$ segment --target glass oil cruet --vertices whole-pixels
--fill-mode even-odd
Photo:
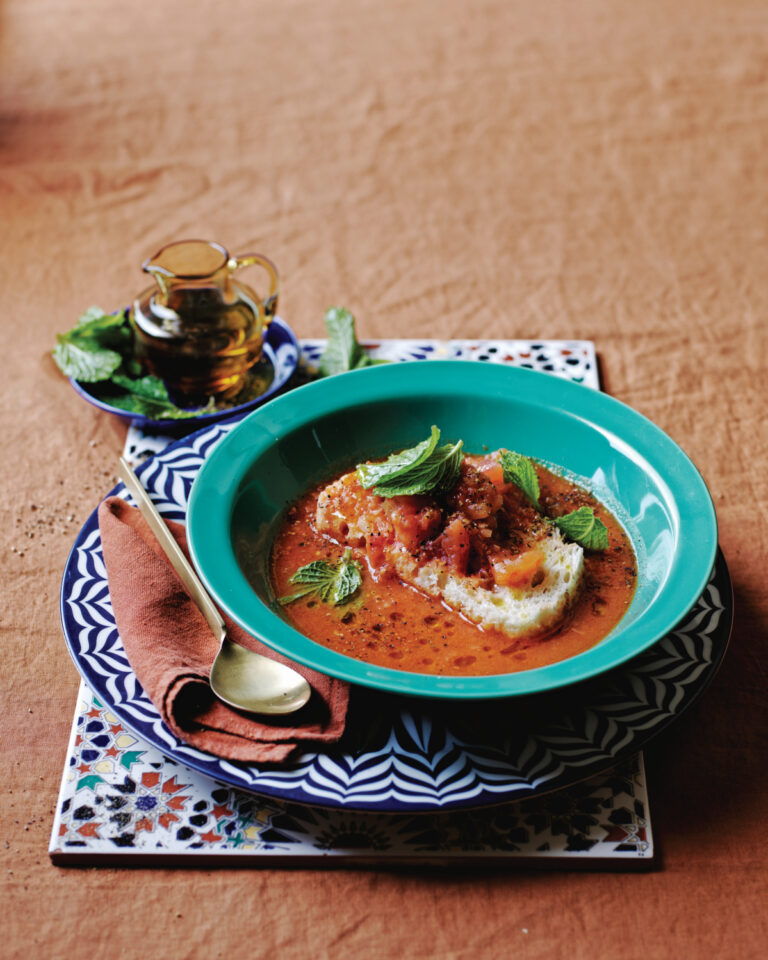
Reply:
[[[221,244],[199,240],[186,240],[168,244],[141,265],[143,270],[153,276],[156,286],[143,291],[134,301],[129,315],[133,333],[136,358],[148,371],[164,380],[172,398],[182,406],[199,406],[211,399],[231,399],[241,389],[248,370],[260,357],[267,327],[277,309],[279,278],[276,267],[265,257],[257,253],[231,257]],[[267,294],[263,299],[249,286],[234,278],[235,270],[252,265],[260,266],[268,276]]]

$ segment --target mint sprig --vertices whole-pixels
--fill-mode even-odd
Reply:
[[[194,418],[205,412],[211,412],[216,409],[214,403],[210,402],[206,407],[187,410],[178,407],[170,400],[163,381],[153,376],[147,376],[134,380],[126,376],[114,375],[111,382],[123,388],[124,393],[104,396],[104,400],[113,406],[129,412],[143,415],[155,420],[169,419],[178,420]]]
[[[113,313],[105,313],[99,306],[91,306],[80,316],[74,329],[64,337],[76,337],[89,336],[102,340],[106,337],[107,341],[114,344],[126,339],[128,332],[123,311],[119,310]]]
[[[457,481],[463,456],[461,440],[454,444],[439,446],[440,430],[432,425],[430,437],[413,447],[392,455],[381,463],[358,465],[357,472],[360,483],[366,489],[372,488],[377,496],[388,497],[442,492],[451,488]]]
[[[595,516],[593,508],[584,506],[568,514],[554,519],[554,523],[564,535],[588,550],[606,550],[609,546],[607,527]]]
[[[608,550],[609,544],[607,528],[595,515],[593,508],[584,506],[570,513],[548,521],[558,527],[564,536],[588,550]],[[503,451],[500,456],[504,481],[518,486],[530,502],[539,512],[543,513],[540,503],[540,487],[533,460],[521,454],[510,451]]]
[[[65,375],[84,383],[93,383],[107,380],[121,366],[122,358],[118,352],[100,346],[98,342],[89,337],[82,338],[59,334],[53,352],[54,360]]]
[[[324,318],[328,336],[327,344],[320,361],[318,369],[321,376],[326,376],[387,362],[371,358],[357,340],[354,315],[344,307],[332,307],[327,310]]]
[[[505,483],[511,483],[519,487],[532,505],[538,510],[540,509],[539,503],[540,491],[539,480],[533,462],[528,458],[518,453],[504,450],[500,456],[500,461],[503,471],[503,478]]]
[[[96,306],[87,309],[74,328],[66,333],[57,335],[57,343],[53,350],[53,358],[64,374],[85,383],[94,383],[109,379],[122,363],[122,354],[118,349],[131,339],[128,330],[123,331],[124,318],[122,312],[107,314]]]
[[[308,596],[317,596],[322,602],[334,605],[340,605],[349,601],[362,585],[362,578],[359,564],[351,558],[351,551],[348,547],[338,564],[331,564],[323,560],[314,561],[298,569],[290,578],[290,583],[303,584],[303,588],[292,594],[279,598],[278,603],[285,605]]]
[[[440,431],[436,426],[432,426],[430,438],[416,445],[391,455],[383,462],[358,465],[357,470],[359,481],[364,488],[369,489],[379,483],[396,480],[413,468],[416,467],[429,458],[436,448],[440,438]]]

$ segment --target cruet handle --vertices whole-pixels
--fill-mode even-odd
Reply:
[[[276,312],[279,292],[279,274],[274,264],[265,256],[258,254],[246,254],[238,256],[231,257],[227,265],[228,269],[232,272],[243,267],[254,265],[259,266],[268,274],[269,284],[267,296],[263,300],[263,305],[265,316],[265,323],[269,323],[273,318]]]

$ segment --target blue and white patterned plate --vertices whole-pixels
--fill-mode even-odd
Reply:
[[[61,593],[61,614],[65,636],[76,666],[97,696],[123,723],[170,757],[233,787],[296,802],[349,809],[397,812],[468,808],[527,798],[573,784],[602,771],[635,751],[685,711],[712,679],[730,638],[733,606],[730,579],[724,558],[719,554],[710,580],[695,606],[677,628],[639,658],[591,682],[551,694],[484,704],[463,703],[459,710],[451,705],[397,697],[355,687],[343,742],[321,752],[306,751],[293,764],[275,767],[240,764],[203,753],[178,740],[167,728],[130,668],[113,618],[95,510],[77,537],[65,569]],[[174,443],[137,469],[142,480],[165,517],[184,521],[189,488],[206,455],[234,424],[218,423]],[[121,484],[111,492],[128,497]]]
[[[254,370],[262,368],[264,373],[271,378],[266,389],[258,396],[237,406],[201,414],[193,419],[155,419],[118,408],[93,394],[89,386],[70,378],[70,384],[81,397],[98,408],[129,422],[134,426],[143,430],[170,431],[176,436],[201,428],[206,425],[250,412],[273,396],[287,384],[297,367],[299,358],[299,346],[295,335],[289,326],[276,315],[267,329],[261,356]]]

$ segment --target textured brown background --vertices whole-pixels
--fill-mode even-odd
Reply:
[[[497,957],[550,958],[760,957],[766,944],[766,580],[768,532],[765,429],[768,188],[768,14],[761,0],[385,0],[204,0],[5,0],[0,6],[0,270],[2,274],[1,638],[2,954],[14,957]],[[217,238],[235,251],[263,250],[284,274],[281,313],[300,335],[323,335],[322,312],[332,302],[353,308],[363,335],[584,337],[597,342],[608,391],[652,418],[690,452],[713,492],[735,586],[738,622],[727,661],[703,699],[649,751],[654,827],[663,855],[661,871],[640,875],[556,873],[429,877],[366,872],[76,870],[51,867],[46,849],[78,680],[63,644],[57,610],[59,579],[74,534],[110,484],[125,428],[82,403],[54,369],[47,350],[91,302],[115,309],[142,285],[139,262],[167,240],[190,236]]]

